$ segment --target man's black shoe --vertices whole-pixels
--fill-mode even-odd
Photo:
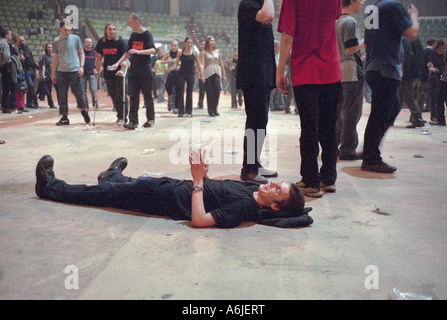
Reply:
[[[132,123],[134,122],[130,122],[126,124],[123,127],[129,130],[135,130],[138,126],[139,125]]]
[[[81,113],[84,119],[85,123],[89,124],[91,120],[88,114],[88,111],[86,110],[82,110]]]
[[[380,163],[376,164],[367,164],[364,162],[362,163],[361,168],[364,171],[369,171],[385,173],[392,173],[396,171],[398,169],[397,168],[386,163],[382,161]]]
[[[63,117],[56,123],[56,127],[57,126],[69,125],[70,123],[68,118],[67,117]]]
[[[241,173],[240,177],[242,181],[249,181],[256,182],[262,184],[267,184],[268,182],[268,180],[263,176],[257,172],[255,171],[251,172],[245,173]]]
[[[113,161],[110,166],[107,170],[99,174],[98,178],[98,182],[107,177],[109,173],[113,172],[114,170],[118,170],[121,172],[123,172],[127,166],[128,165],[128,161],[126,158],[122,157]]]
[[[54,165],[54,159],[48,155],[44,155],[39,161],[36,167],[36,184],[35,189],[36,193],[40,198],[44,197],[44,190],[47,184],[55,178],[53,169]]]

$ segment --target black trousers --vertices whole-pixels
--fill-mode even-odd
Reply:
[[[215,74],[206,79],[205,84],[205,89],[207,102],[207,106],[209,115],[215,115],[217,111],[217,108],[219,103],[221,87],[221,77],[217,74]]]
[[[313,85],[304,85],[293,87],[296,102],[300,117],[301,130],[300,143],[301,164],[300,173],[302,177],[302,182],[311,187],[320,188],[320,181],[327,185],[331,185],[335,184],[337,177],[337,171],[336,166],[337,162],[338,150],[336,132],[337,108],[340,90],[340,82],[331,84]],[[320,169],[318,163],[319,145],[320,143],[322,151],[321,155],[322,165]]]
[[[436,119],[441,122],[445,122],[445,110],[447,98],[447,81],[441,80],[440,79],[436,107]]]
[[[370,71],[366,73],[366,79],[371,89],[372,95],[371,110],[367,125],[365,129],[363,159],[364,163],[372,165],[379,164],[382,160],[379,148],[383,138],[390,125],[392,125],[400,111],[400,105],[398,95],[398,90],[400,85],[400,81],[395,79],[387,78],[382,77],[378,71]]]
[[[9,110],[15,110],[17,107],[17,96],[18,88],[17,83],[13,83],[12,80],[11,73],[7,71],[7,65],[0,67],[2,86],[2,109],[6,111]]]
[[[78,75],[78,72],[60,72],[60,70],[57,74],[57,78],[59,110],[60,115],[64,116],[68,116],[68,91],[71,86],[71,90],[75,97],[77,102],[77,108],[81,110],[87,110],[88,106],[86,102],[85,96],[82,91],[81,81]]]
[[[193,101],[193,92],[195,80],[195,74],[193,73],[191,74],[181,74],[181,75],[183,79],[183,84],[181,90],[182,102],[185,101],[185,103],[181,103],[179,107],[179,114],[188,113],[188,114],[192,114]],[[186,86],[186,100],[182,99],[184,98],[185,88],[185,84]]]
[[[153,78],[152,74],[149,69],[149,71],[140,73],[130,72],[128,81],[129,87],[130,106],[129,121],[137,125],[139,124],[138,115],[139,106],[140,102],[140,92],[142,92],[146,106],[146,115],[147,121],[155,120],[154,101],[152,92],[152,88]]]
[[[247,173],[257,171],[261,167],[260,158],[266,135],[267,134],[266,129],[268,123],[270,88],[259,86],[257,87],[248,87],[242,89],[244,97],[245,104],[246,120],[244,140],[244,150],[243,165],[241,173]]]
[[[45,188],[43,197],[55,201],[74,204],[103,207],[110,207],[127,210],[139,211],[150,214],[159,215],[171,215],[169,203],[173,201],[169,186],[174,179],[168,178],[163,178],[141,177],[136,179],[123,176],[120,171],[116,170],[97,185],[71,185],[62,180],[55,179],[48,184]]]
[[[106,79],[107,89],[108,93],[112,99],[113,105],[117,113],[117,120],[123,120],[123,110],[125,110],[125,117],[124,119],[126,122],[129,111],[128,108],[127,89],[126,92],[126,96],[124,101],[123,97],[123,81],[123,77],[115,76],[109,79]],[[123,107],[123,102],[125,103]]]

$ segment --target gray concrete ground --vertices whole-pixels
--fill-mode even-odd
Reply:
[[[384,160],[399,168],[395,174],[368,173],[360,170],[361,161],[339,161],[338,168],[337,194],[325,194],[321,200],[307,199],[315,222],[310,228],[281,229],[248,223],[232,230],[208,229],[193,229],[190,223],[111,209],[70,205],[38,199],[34,192],[36,163],[45,153],[54,156],[56,176],[70,183],[96,184],[96,176],[117,157],[126,156],[129,160],[127,175],[166,175],[177,178],[189,178],[189,165],[180,161],[180,156],[187,156],[189,147],[201,145],[213,152],[210,176],[214,177],[238,179],[242,149],[235,139],[232,148],[225,145],[225,134],[238,136],[244,128],[244,111],[231,109],[229,95],[221,95],[220,117],[209,118],[204,110],[195,111],[194,118],[178,118],[167,111],[165,104],[156,104],[156,127],[149,129],[128,131],[116,126],[109,99],[101,92],[100,109],[96,115],[96,126],[86,127],[72,100],[69,127],[56,127],[57,111],[48,109],[41,101],[41,108],[22,115],[0,115],[0,138],[8,141],[0,149],[0,299],[199,299],[225,300],[230,299],[388,299],[391,289],[427,295],[436,299],[447,299],[446,254],[447,226],[446,197],[447,128],[426,126],[426,131],[406,129],[409,112],[405,108],[386,136],[382,149]],[[299,119],[297,115],[271,112],[269,135],[263,158],[267,166],[279,168],[278,181],[299,181]],[[370,105],[366,103],[359,130],[362,141]],[[140,120],[144,120],[144,109],[140,109]]]

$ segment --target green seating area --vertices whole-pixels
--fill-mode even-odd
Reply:
[[[50,42],[59,35],[59,29],[54,26],[53,11],[49,10],[44,18],[38,21],[36,19],[28,20],[28,13],[31,8],[42,7],[43,0],[15,0],[13,5],[3,0],[0,4],[0,23],[4,26],[21,35],[25,36],[28,45],[31,49],[36,57],[42,54],[44,50],[45,43]],[[231,56],[233,52],[233,48],[237,46],[238,38],[238,28],[237,17],[225,17],[220,14],[214,13],[196,13],[196,22],[202,26],[202,36],[205,37],[211,32],[221,35],[222,31],[226,31],[230,38],[228,45],[221,39],[217,39],[217,46],[225,56]],[[447,17],[420,17],[421,26],[420,37],[421,42],[425,44],[426,39],[431,36],[438,38],[447,38]],[[126,22],[130,12],[95,9],[83,9],[79,8],[79,16],[81,31],[86,18],[118,22]],[[166,23],[176,25],[183,27],[189,22],[189,17],[176,17],[165,14],[140,13],[143,19],[147,23]],[[32,36],[28,37],[28,29],[32,23],[37,27],[39,23],[43,23],[46,28],[46,36],[42,37]],[[275,39],[280,39],[280,34],[276,31],[277,19],[274,20],[274,33]],[[358,15],[357,19],[362,27],[364,21],[362,17]],[[364,32],[364,28],[360,27],[360,37],[363,38]]]

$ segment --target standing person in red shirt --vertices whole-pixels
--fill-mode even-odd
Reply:
[[[281,34],[280,59],[277,70],[277,86],[283,93],[288,94],[288,81],[284,71],[290,52],[291,76],[295,98],[300,117],[301,126],[300,149],[302,159],[300,172],[303,179],[298,184],[305,195],[313,197],[322,197],[322,191],[329,192],[335,192],[335,184],[337,177],[336,165],[338,152],[335,129],[337,116],[337,104],[342,76],[339,53],[335,28],[335,22],[342,14],[342,0],[336,0],[283,0],[278,25],[278,30]],[[322,167],[318,168],[319,143],[322,149]]]

